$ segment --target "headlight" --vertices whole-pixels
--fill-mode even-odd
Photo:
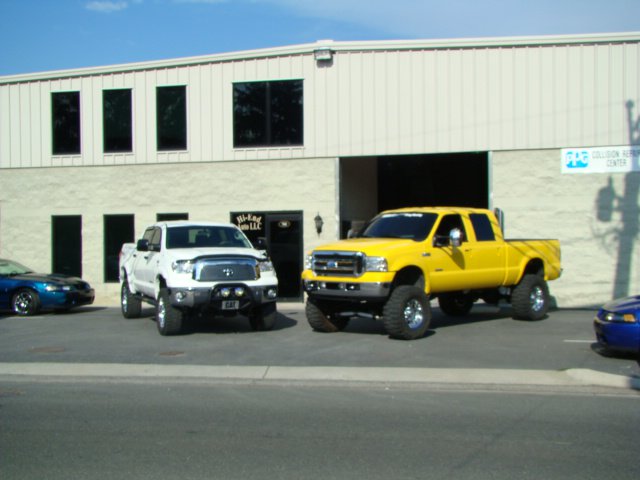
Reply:
[[[44,289],[48,292],[56,292],[69,291],[71,290],[71,286],[67,285],[53,284],[47,284]]]
[[[172,262],[172,270],[177,273],[182,274],[191,274],[193,271],[194,263],[190,260],[181,260]]]
[[[272,262],[268,260],[264,261],[259,261],[259,266],[260,272],[272,272],[274,271],[274,267]]]
[[[388,266],[386,258],[382,257],[370,257],[366,256],[365,259],[365,270],[371,272],[388,272]]]
[[[621,323],[636,323],[636,318],[634,314],[628,313],[624,314],[612,312],[607,312],[602,315],[603,320],[608,322]]]
[[[305,261],[304,268],[307,270],[312,270],[313,268],[313,255],[311,254],[309,254],[305,256]]]

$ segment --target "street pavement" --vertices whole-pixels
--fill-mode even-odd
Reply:
[[[367,319],[353,319],[343,333],[327,334],[312,331],[305,320],[303,303],[280,303],[276,328],[269,332],[252,332],[245,317],[200,320],[188,334],[164,338],[156,332],[153,308],[144,308],[142,319],[126,320],[112,301],[102,303],[62,314],[44,313],[27,319],[0,313],[0,379],[39,377],[48,379],[78,377],[98,378],[179,379],[248,382],[320,382],[352,384],[362,382],[525,388],[609,388],[640,392],[640,364],[635,357],[604,355],[595,344],[592,324],[595,309],[565,309],[552,312],[544,321],[532,322],[511,320],[509,307],[499,308],[479,304],[466,318],[447,318],[434,305],[431,329],[424,338],[413,341],[400,341],[387,338],[381,323]]]

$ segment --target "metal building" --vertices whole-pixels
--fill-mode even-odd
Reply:
[[[138,238],[146,226],[158,219],[229,220],[239,224],[251,237],[266,236],[280,279],[283,298],[301,298],[299,278],[305,250],[346,235],[347,231],[383,209],[414,205],[466,205],[503,209],[507,237],[560,238],[562,245],[564,275],[550,287],[560,306],[594,305],[615,296],[640,292],[640,196],[640,32],[619,34],[426,41],[328,42],[164,61],[0,77],[0,257],[14,259],[39,270],[81,275],[95,286],[99,296],[117,296],[117,262],[120,243]]]

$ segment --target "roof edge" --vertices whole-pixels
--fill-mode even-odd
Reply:
[[[337,52],[457,49],[510,47],[544,45],[556,45],[640,42],[640,31],[612,33],[501,37],[402,40],[346,41],[320,40],[314,43],[302,44],[197,56],[90,67],[0,76],[0,84],[18,83],[76,77],[80,77],[166,68],[175,68],[203,64],[228,62],[240,60],[299,55],[311,55],[316,48],[328,48]]]

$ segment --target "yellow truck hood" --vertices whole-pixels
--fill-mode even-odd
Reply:
[[[314,249],[314,251],[343,251],[362,252],[369,256],[388,256],[389,252],[397,250],[409,251],[413,248],[419,248],[420,243],[407,239],[373,238],[354,238],[339,241],[330,244],[326,244]]]

